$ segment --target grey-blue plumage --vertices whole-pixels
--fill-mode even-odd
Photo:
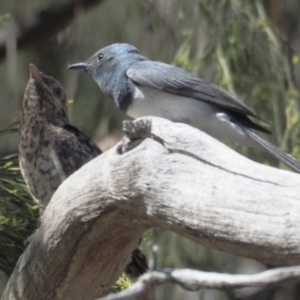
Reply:
[[[295,171],[300,173],[300,162],[280,150],[256,134],[255,131],[270,133],[268,130],[253,122],[249,117],[257,118],[253,111],[233,95],[221,88],[196,77],[180,68],[160,62],[152,61],[141,55],[134,46],[127,44],[113,44],[102,49],[97,52],[85,62],[69,65],[68,69],[82,69],[92,76],[104,94],[111,98],[117,107],[130,116],[134,118],[146,116],[155,116],[165,118],[175,122],[186,123],[199,129],[218,139],[227,139],[249,147],[257,148],[268,152]]]

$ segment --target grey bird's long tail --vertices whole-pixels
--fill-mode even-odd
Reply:
[[[253,140],[264,150],[268,152],[273,156],[289,167],[293,170],[298,173],[300,173],[300,161],[290,156],[284,152],[279,149],[275,146],[264,139],[258,135],[250,129],[243,127],[244,133]]]

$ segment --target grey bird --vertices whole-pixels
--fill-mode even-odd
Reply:
[[[61,84],[53,78],[42,73],[32,64],[30,64],[30,79],[26,88],[22,105],[21,118],[19,150],[19,163],[23,177],[34,200],[40,207],[40,214],[42,215],[52,196],[62,182],[85,164],[102,153],[98,146],[82,131],[71,125],[68,118],[66,94]],[[125,271],[127,274],[134,278],[146,272],[148,268],[146,258],[140,250],[136,249],[132,254],[132,261],[127,267]]]
[[[129,44],[113,44],[99,50],[86,61],[69,65],[67,69],[80,69],[86,71],[94,80],[105,95],[112,99],[118,108],[133,118],[148,116],[155,116],[165,118],[175,122],[180,122],[188,124],[197,128],[218,139],[227,139],[249,147],[253,147],[266,151],[295,171],[300,173],[300,162],[282,151],[258,135],[256,131],[270,134],[272,132],[253,122],[249,117],[258,118],[253,111],[233,95],[221,88],[196,77],[182,69],[165,63],[149,60],[140,54],[137,48]]]

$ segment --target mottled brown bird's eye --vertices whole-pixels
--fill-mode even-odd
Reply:
[[[62,89],[59,87],[54,87],[53,90],[54,95],[58,97],[60,97],[62,94]]]

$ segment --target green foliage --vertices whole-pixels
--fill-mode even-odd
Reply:
[[[19,118],[16,118],[16,119],[12,121],[9,125],[1,130],[0,131],[0,138],[3,134],[4,135],[11,133],[17,133],[19,129]]]
[[[3,23],[9,19],[11,18],[9,17],[11,17],[9,13],[4,14],[0,15],[0,24]]]
[[[32,234],[36,227],[36,221],[38,217],[38,207],[34,204],[22,177],[18,163],[18,155],[11,155],[0,159],[0,269],[9,275],[12,271],[19,257],[24,250],[24,239]],[[0,131],[0,136],[6,134],[16,132],[18,129],[17,125],[18,123],[16,119],[12,124]]]
[[[130,279],[126,276],[123,272],[115,284],[111,287],[110,292],[115,293],[117,293],[121,291],[126,289],[132,285],[132,283]]]
[[[299,128],[300,120],[298,103],[300,98],[299,92],[296,88],[293,76],[293,66],[299,62],[299,55],[293,53],[284,36],[273,24],[269,19],[262,1],[203,0],[193,7],[195,16],[191,23],[181,32],[183,41],[176,54],[174,63],[194,73],[198,73],[213,82],[236,94],[254,110],[260,118],[268,120],[273,124],[272,129],[273,133],[272,142],[279,145],[284,151],[291,152],[295,157],[300,158],[299,143]],[[274,165],[278,162],[267,156],[263,158]],[[182,22],[187,18],[182,12],[178,18]],[[253,156],[262,155],[251,153]],[[249,149],[243,151],[253,152]]]

